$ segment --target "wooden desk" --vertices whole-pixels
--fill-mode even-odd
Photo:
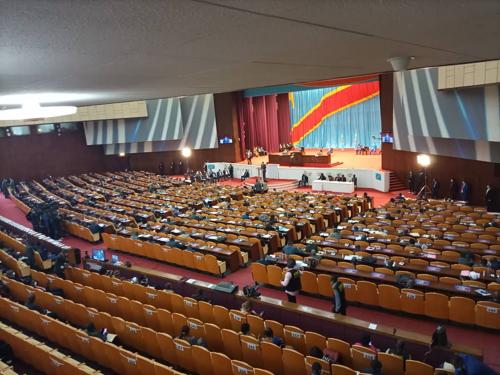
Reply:
[[[288,154],[269,154],[269,163],[275,164],[297,166],[303,166],[306,164],[324,164],[326,165],[331,163],[331,155],[318,155],[320,156],[304,154],[300,152],[292,152]]]
[[[223,248],[215,246],[202,245],[196,242],[191,242],[183,241],[182,237],[172,236],[177,241],[187,247],[188,246],[195,250],[204,254],[210,254],[221,260],[225,261],[228,269],[232,272],[234,272],[240,268],[240,264],[239,257],[237,252],[228,248]],[[149,234],[142,234],[136,239],[145,242],[151,241],[159,244],[165,247],[170,238],[159,236],[153,236]],[[119,235],[125,238],[129,239],[131,233],[125,230],[123,230],[118,232]],[[116,250],[129,251],[125,248],[120,248],[114,249]],[[130,246],[132,247],[135,245],[131,241]]]
[[[35,242],[39,242],[49,251],[53,253],[58,253],[61,251],[65,251],[67,255],[68,262],[72,265],[80,264],[80,249],[70,247],[59,241],[53,239],[15,222],[0,215],[0,226],[4,226],[21,237],[25,235],[28,236],[29,240]]]
[[[319,264],[315,269],[309,268],[305,270],[316,273],[332,274],[357,280],[367,280],[375,283],[376,284],[390,284],[401,288],[397,282],[396,276],[384,274],[376,272],[366,272],[355,269],[338,267],[330,267]],[[492,296],[485,297],[474,292],[476,290],[482,288],[460,285],[454,285],[437,282],[432,282],[427,280],[415,279],[415,285],[411,288],[428,292],[436,292],[443,293],[450,296],[461,296],[477,300],[490,300]],[[282,260],[278,260],[276,264],[281,267],[286,267],[286,261]]]
[[[295,325],[306,331],[318,332],[328,337],[332,337],[353,343],[358,341],[363,334],[370,333],[376,346],[382,348],[393,347],[397,339],[402,339],[407,342],[406,348],[412,355],[412,359],[423,360],[424,354],[428,351],[431,340],[431,336],[377,324],[374,329],[370,329],[371,322],[365,321],[347,316],[338,315],[331,312],[302,305],[290,303],[286,301],[264,296],[257,299],[251,299],[255,310],[264,312],[264,319],[270,319],[278,321],[283,324]],[[192,279],[188,279],[172,274],[137,266],[128,267],[114,265],[93,260],[86,260],[86,262],[101,265],[106,269],[120,270],[120,277],[131,278],[135,276],[146,275],[151,285],[163,288],[166,282],[171,284],[175,292],[184,296],[190,296],[200,289],[204,289],[204,294],[215,303],[229,308],[239,309],[243,301],[247,300],[241,291],[233,294],[229,294],[214,290],[214,284]],[[482,359],[483,354],[481,350],[475,347],[454,344],[449,348],[435,348],[427,360],[434,366],[439,366],[442,362],[451,360],[453,353],[466,353]]]
[[[452,277],[460,279],[461,277],[461,270],[440,267],[436,266],[413,264],[406,262],[402,264],[398,262],[395,267],[394,271],[401,270],[417,273],[426,274],[432,274],[441,277]],[[346,261],[343,256],[338,253],[334,254],[330,252],[324,252],[322,255],[323,258],[338,261]],[[357,260],[356,264],[364,264],[376,267],[384,267],[388,268],[385,264],[383,259],[377,258],[375,263],[368,263],[361,260]],[[476,281],[483,281],[487,283],[497,281],[496,277],[487,274],[483,279],[481,274],[481,278]]]

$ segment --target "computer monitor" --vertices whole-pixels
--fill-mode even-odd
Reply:
[[[106,260],[105,259],[105,250],[103,249],[93,249],[92,252],[92,259],[102,261]]]
[[[114,264],[119,262],[119,258],[118,255],[112,255],[111,258],[111,263]]]

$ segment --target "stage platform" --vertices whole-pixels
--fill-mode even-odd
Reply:
[[[374,170],[382,170],[382,158],[381,154],[373,155],[357,155],[354,149],[335,149],[330,159],[330,165],[322,165],[316,166],[312,164],[306,164],[305,167],[315,167],[328,168],[337,167],[342,169],[346,168],[351,169],[356,169],[358,168],[362,169],[366,168]],[[252,165],[259,165],[263,162],[268,163],[270,158],[266,155],[261,157],[254,157],[252,160]],[[307,149],[305,153],[308,155],[316,155],[319,149]],[[236,163],[248,165],[246,160]],[[288,165],[279,165],[282,167],[292,167]],[[322,150],[326,153],[326,149]]]
[[[330,165],[318,167],[309,165],[305,166],[286,166],[268,163],[268,156],[256,157],[252,159],[252,164],[248,164],[244,161],[237,163],[232,163],[234,172],[234,177],[238,178],[248,169],[251,177],[261,176],[261,170],[260,166],[262,162],[267,162],[266,177],[270,179],[289,180],[299,180],[304,172],[308,176],[310,186],[313,181],[318,179],[321,173],[335,177],[338,173],[346,176],[348,180],[355,174],[358,181],[358,188],[367,189],[372,189],[383,192],[388,192],[390,188],[390,171],[385,171],[381,169],[381,155],[356,155],[355,149],[346,149],[342,150],[334,150]],[[229,163],[221,162],[216,162],[212,163],[208,163],[208,167],[217,171],[219,169],[223,170]],[[315,154],[318,150],[307,149],[307,154]]]

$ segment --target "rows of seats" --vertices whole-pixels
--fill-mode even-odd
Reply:
[[[181,314],[175,313],[149,306],[143,306],[142,324],[147,320],[149,327],[121,318],[116,315],[85,306],[74,302],[28,286],[16,281],[3,279],[8,285],[14,298],[20,301],[25,301],[30,293],[34,293],[36,297],[36,304],[42,308],[52,311],[58,316],[80,327],[85,327],[92,321],[97,329],[108,328],[110,332],[116,334],[121,342],[126,346],[155,358],[177,366],[183,369],[203,375],[239,375],[242,371],[250,375],[268,375],[273,374],[262,369],[255,368],[242,361],[234,360],[222,353],[212,352],[200,346],[192,345],[184,340],[172,337],[187,323],[187,318]],[[90,287],[84,287],[91,296],[85,301],[90,306],[94,300],[93,291],[89,291]],[[137,367],[137,372],[129,371],[117,373],[138,374],[150,374],[155,372],[146,373]],[[134,358],[121,353],[120,357],[125,357],[124,361],[129,361]],[[130,318],[137,318],[129,306]],[[231,335],[238,336],[235,331],[225,330]],[[225,331],[216,327],[216,331],[223,335]],[[40,325],[37,319],[29,324]],[[45,316],[40,316],[43,327]],[[149,366],[155,365],[155,361],[150,361]],[[137,301],[127,301],[131,305]],[[114,302],[108,302],[108,308]],[[197,325],[204,324],[197,320]],[[227,336],[224,340],[225,348]],[[219,341],[222,345],[222,336]],[[56,280],[54,284],[59,287]],[[49,330],[44,326],[42,329]],[[206,366],[211,363],[211,367]],[[102,365],[110,368],[114,367]]]
[[[487,285],[485,282],[474,280],[462,280],[456,277],[444,276],[439,277],[428,273],[416,273],[407,269],[406,264],[421,266],[436,266],[438,272],[432,271],[427,271],[440,274],[440,270],[449,268],[456,271],[456,276],[459,276],[462,270],[474,271],[479,273],[486,272],[491,273],[485,267],[475,266],[471,267],[463,264],[450,264],[439,261],[430,262],[423,259],[414,258],[408,259],[397,256],[389,258],[388,255],[374,253],[373,258],[389,259],[398,262],[398,268],[400,269],[395,271],[386,267],[376,267],[364,264],[356,264],[348,260],[336,261],[326,257],[320,260],[319,264],[325,267],[334,267],[356,269],[365,272],[376,272],[389,275],[406,275],[414,278],[454,285],[463,285],[494,290],[500,290],[500,283],[491,281]],[[354,252],[347,249],[339,249],[334,252],[340,256],[355,255],[362,257],[367,257],[373,255],[365,251],[358,251]],[[297,260],[304,261],[304,257],[294,254],[287,256]],[[307,246],[300,244],[296,246],[299,250],[305,251]],[[279,252],[275,254],[277,258],[283,259],[285,255]],[[329,251],[328,247],[325,251]]]
[[[304,374],[316,360],[322,364],[326,373],[330,373],[330,366],[326,362],[308,357],[309,350],[314,346],[331,349],[340,353],[344,365],[353,367],[358,370],[365,368],[369,365],[363,348],[353,346],[342,340],[326,337],[314,332],[304,331],[297,327],[283,324],[254,315],[245,314],[237,310],[229,310],[222,306],[216,305],[171,293],[160,291],[79,269],[71,268],[68,272],[68,278],[104,290],[113,290],[118,295],[130,297],[130,302],[143,301],[153,312],[153,306],[157,307],[157,313],[166,308],[171,312],[173,332],[179,332],[182,325],[188,325],[194,336],[203,337],[211,349],[218,351],[222,350],[232,358],[246,361],[252,365],[263,366],[277,375],[285,373]],[[271,343],[261,342],[253,337],[236,334],[243,323],[249,323],[251,332],[256,337],[262,337],[265,327],[271,328],[276,336],[281,337],[292,349],[282,349]],[[397,363],[398,374],[403,374],[404,362],[388,356],[381,356],[379,359],[386,369]],[[37,272],[33,277],[42,283],[46,282],[46,276]],[[417,368],[433,368],[414,360],[411,366]],[[166,315],[161,315],[162,324],[166,324]],[[142,320],[145,325],[149,322]],[[290,366],[296,369],[291,371]]]
[[[214,255],[208,254],[204,254],[176,248],[170,248],[153,243],[147,242],[112,234],[102,233],[104,245],[108,248],[117,250],[157,260],[208,273],[221,277],[225,274],[227,268],[225,262],[217,259]]]
[[[240,232],[245,230],[245,227],[232,225],[216,224],[209,221],[205,221],[189,219],[183,219],[183,223],[179,225],[161,223],[163,228],[172,229],[178,228],[185,233],[205,233],[211,235],[218,235],[223,236],[229,239],[235,239],[239,238],[245,241],[256,243],[259,248],[260,255],[262,256],[268,253],[268,248],[263,248],[259,238],[256,236],[249,236],[242,234],[238,234],[238,235],[219,230],[221,227],[230,229],[234,229],[235,232]],[[268,234],[274,236],[279,235],[274,231],[268,231],[264,229],[257,229],[254,231],[260,235],[264,235]],[[150,228],[159,225],[155,222],[148,222],[147,224]]]
[[[241,235],[239,236],[228,234],[224,232],[202,229],[196,229],[182,225],[162,224],[161,227],[170,230],[176,230],[180,231],[182,235],[173,235],[172,233],[166,234],[157,229],[158,223],[151,223],[148,225],[150,230],[145,229],[133,231],[137,234],[148,234],[160,237],[171,237],[180,242],[186,243],[198,241],[203,244],[215,246],[222,248],[227,248],[238,253],[238,257],[240,261],[240,265],[243,266],[247,264],[249,259],[249,256],[247,252],[241,250],[241,248],[232,244],[227,244],[222,241],[216,242],[212,240],[208,241],[198,240],[183,235],[186,234],[190,235],[195,233],[204,235],[205,236],[222,236],[228,239],[235,239],[239,238],[241,241],[250,242],[254,246],[256,246],[261,258],[263,255],[263,248],[259,239]]]
[[[21,239],[14,238],[5,233],[0,230],[0,243],[2,243],[6,246],[14,250],[22,256],[25,252],[26,248],[26,244],[21,241]],[[49,259],[43,260],[40,254],[37,250],[34,250],[34,258],[35,266],[39,269],[49,270],[52,266],[52,260]],[[21,270],[22,268],[20,264]]]
[[[13,200],[17,208],[18,207],[24,214],[28,214],[31,210],[31,208],[26,204],[20,200],[15,196],[14,195],[10,195],[10,199]]]
[[[486,328],[500,329],[500,304],[495,302],[483,301],[476,302],[469,298],[455,296],[449,297],[440,293],[429,292],[425,293],[414,289],[400,289],[394,286],[382,284],[378,285],[372,282],[361,280],[356,282],[350,278],[340,277],[339,280],[344,284],[347,301],[383,308],[393,311],[425,316],[438,319],[447,320],[462,324],[475,325]],[[332,298],[331,276],[326,274],[316,274],[305,270],[301,275],[302,291],[315,295],[320,295],[327,298]],[[257,263],[252,263],[252,275],[255,282],[280,287],[283,276],[283,268],[273,265],[265,265]]]
[[[66,220],[63,220],[63,226],[64,230],[70,234],[76,237],[81,238],[89,242],[94,243],[98,242],[101,238],[99,233],[94,233],[88,228],[82,225]]]
[[[54,347],[49,346],[44,342],[42,342],[31,336],[28,336],[21,331],[0,321],[0,339],[11,347],[14,357],[23,361],[29,361],[30,365],[46,374],[66,375],[70,374],[75,375],[82,374],[92,375],[103,374],[98,370],[94,369],[79,361],[62,353]],[[18,374],[7,364],[0,362],[0,374],[7,375],[11,375]],[[3,303],[2,306],[7,307]]]
[[[89,336],[83,331],[60,321],[29,309],[18,303],[0,297],[0,316],[5,319],[58,345],[69,350],[77,352],[85,358],[113,371],[118,374],[135,375],[178,375],[182,374],[166,366],[94,337]],[[47,374],[65,375],[70,374],[87,374],[87,372],[78,372],[86,368],[74,368],[66,365],[60,358],[56,358],[56,364],[49,355],[50,362],[47,366],[57,365],[48,370]],[[32,359],[37,362],[43,360],[41,353]]]
[[[0,248],[0,262],[10,269],[13,270],[18,277],[26,277],[30,275],[30,267],[22,261],[17,259],[10,255],[6,252]]]

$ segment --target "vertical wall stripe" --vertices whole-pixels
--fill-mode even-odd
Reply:
[[[500,142],[500,96],[499,98],[500,85],[491,85],[485,87],[485,105],[486,127],[487,139],[493,141]]]
[[[425,69],[425,73],[427,86],[428,90],[428,94],[431,99],[434,111],[436,116],[439,129],[439,133],[440,137],[449,137],[449,133],[444,120],[442,112],[437,100],[436,93],[434,86],[432,82],[430,73],[430,69]]]

